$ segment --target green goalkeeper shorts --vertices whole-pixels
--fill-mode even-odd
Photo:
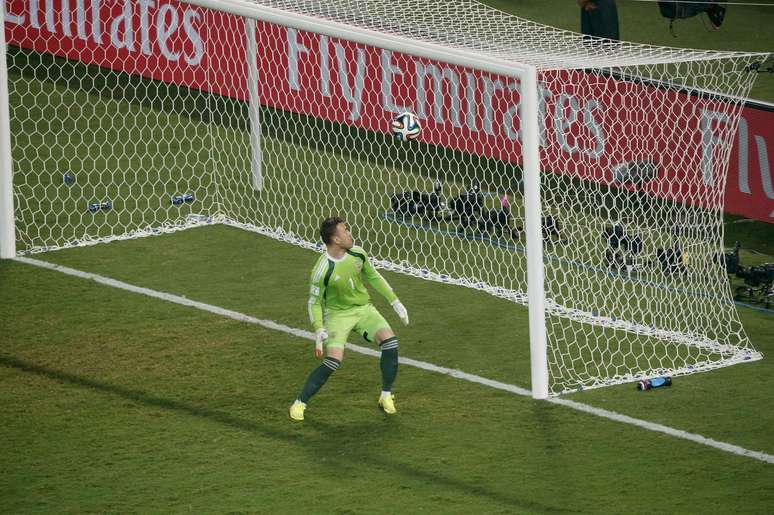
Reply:
[[[355,332],[369,342],[373,342],[377,332],[382,329],[391,329],[389,324],[372,304],[358,306],[344,310],[330,310],[326,312],[325,325],[329,336],[325,343],[325,347],[344,347],[350,332]]]

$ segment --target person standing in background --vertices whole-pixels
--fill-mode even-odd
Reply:
[[[619,26],[617,10],[615,0],[576,0],[581,9],[581,32],[586,36],[590,36],[617,41],[620,39],[619,34]]]

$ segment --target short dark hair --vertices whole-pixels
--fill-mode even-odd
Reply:
[[[345,223],[343,219],[337,216],[329,217],[323,220],[320,227],[320,235],[322,239],[325,244],[331,244],[332,238],[336,231],[338,224]]]

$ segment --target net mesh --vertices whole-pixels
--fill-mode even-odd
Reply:
[[[450,47],[472,50],[484,55],[531,65],[541,70],[587,68],[597,68],[697,61],[727,57],[739,57],[743,53],[710,51],[664,47],[625,42],[608,43],[601,46],[587,45],[588,39],[581,34],[536,23],[493,8],[474,0],[458,0],[440,3],[429,0],[411,1],[390,1],[378,0],[365,2],[357,0],[313,1],[292,0],[288,1],[263,1],[255,3],[317,18]]]
[[[311,248],[319,248],[317,229],[322,218],[339,213],[350,222],[356,237],[383,267],[423,278],[477,288],[524,305],[527,291],[521,163],[520,80],[178,3],[142,6],[107,1],[90,10],[82,4],[51,4],[33,13],[26,2],[11,2],[6,18],[17,240],[22,254],[171,231],[208,223],[226,223]],[[687,50],[585,39],[580,35],[536,24],[472,2],[260,2],[264,6],[539,68],[541,193],[550,389],[552,395],[666,374],[684,374],[760,358],[745,334],[733,304],[722,260],[722,207],[728,161],[743,99],[755,79],[749,68],[761,55]],[[415,141],[399,141],[390,131],[391,118],[404,111],[416,113],[423,131]]]

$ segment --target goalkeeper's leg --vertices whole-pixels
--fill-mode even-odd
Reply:
[[[343,347],[338,348],[328,348],[326,351],[326,356],[321,364],[310,373],[297,399],[306,404],[312,396],[316,394],[329,378],[340,366],[343,359]]]
[[[326,349],[326,356],[321,364],[310,373],[298,397],[290,409],[290,417],[294,420],[304,420],[304,412],[307,402],[317,393],[330,377],[340,366],[343,359],[344,345],[338,346],[328,345]]]
[[[390,329],[386,329],[377,333],[377,339],[381,352],[380,363],[380,367],[382,375],[382,390],[379,401],[379,405],[383,408],[386,413],[391,414],[396,412],[393,396],[391,390],[397,375],[399,363],[398,356],[398,339]]]
[[[367,342],[376,342],[379,346],[381,351],[380,366],[382,374],[382,391],[378,403],[381,408],[387,413],[392,414],[396,412],[393,396],[391,390],[398,372],[398,340],[390,326],[373,305],[370,304],[363,308],[363,315],[356,326],[354,330],[363,336]]]
[[[325,351],[325,357],[322,363],[310,373],[299,395],[290,408],[290,418],[299,421],[304,420],[304,411],[310,398],[318,392],[334,372],[339,368],[343,359],[347,337],[361,316],[360,309],[352,309],[334,316],[329,316],[326,322],[326,327],[329,336],[324,345]]]

